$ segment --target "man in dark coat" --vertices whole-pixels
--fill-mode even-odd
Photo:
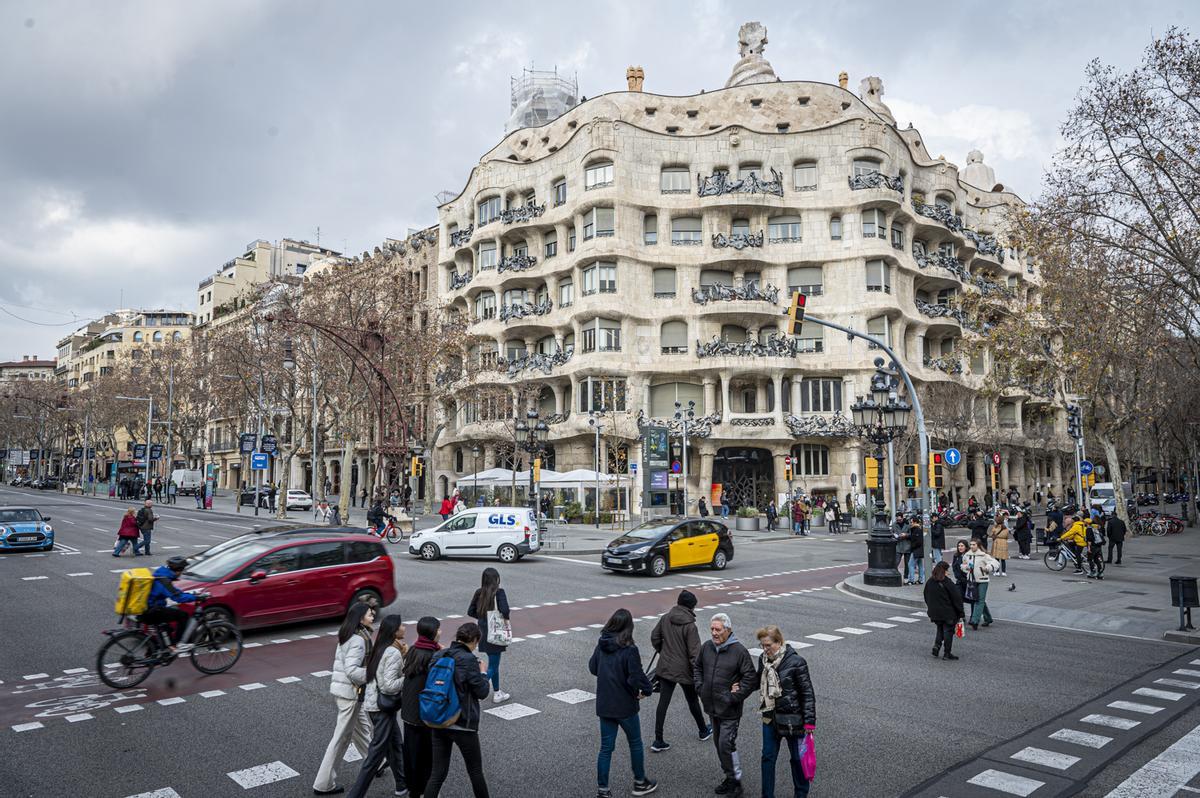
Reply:
[[[970,534],[971,539],[980,541],[981,548],[987,549],[988,531],[988,523],[981,513],[975,512],[971,517],[967,524]]]
[[[737,737],[744,701],[757,686],[755,668],[749,652],[734,636],[731,621],[726,613],[716,613],[710,623],[711,638],[702,645],[693,667],[693,682],[706,712],[712,719],[714,743],[725,778],[716,789],[716,794],[733,796],[739,798],[744,794],[741,780],[742,772],[737,747]]]
[[[655,671],[660,684],[660,695],[656,709],[655,736],[650,750],[657,752],[668,750],[670,746],[664,739],[664,724],[667,711],[676,687],[682,690],[689,709],[697,726],[698,736],[701,741],[708,740],[712,733],[711,727],[705,720],[693,682],[693,666],[700,649],[700,644],[694,610],[697,603],[696,595],[684,589],[678,596],[677,605],[662,616],[652,631],[651,644],[659,656]]]
[[[1115,564],[1121,565],[1123,549],[1123,543],[1127,529],[1126,524],[1114,513],[1107,521],[1106,533],[1108,541],[1106,563],[1113,563],[1113,551],[1115,546],[1117,556]]]

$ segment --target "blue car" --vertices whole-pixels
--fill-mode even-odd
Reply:
[[[0,551],[31,550],[50,551],[54,545],[54,530],[49,523],[51,517],[42,515],[36,508],[4,506],[0,508]]]

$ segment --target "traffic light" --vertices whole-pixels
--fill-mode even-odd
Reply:
[[[785,456],[784,461],[784,475],[786,481],[791,481],[793,478],[793,473],[792,456]]]
[[[993,490],[999,490],[999,481],[1000,469],[997,465],[990,468],[991,474],[991,486]]]
[[[944,456],[943,452],[930,452],[930,458],[928,476],[928,486],[931,488],[942,488],[944,485]]]
[[[1067,409],[1067,429],[1069,436],[1077,440],[1083,438],[1082,427],[1082,415],[1081,408],[1077,405],[1069,405]]]
[[[540,482],[540,474],[542,463],[541,458],[535,458],[533,462],[533,476],[535,483]]]
[[[1095,483],[1096,477],[1094,472],[1083,476],[1082,481],[1085,488],[1089,489],[1093,487]]]
[[[865,458],[865,474],[864,487],[867,489],[878,489],[882,488],[879,463],[875,458],[869,456]]]
[[[906,464],[904,467],[904,487],[909,488],[916,488],[918,483],[918,465],[914,464]]]
[[[796,336],[800,335],[805,315],[806,301],[806,295],[797,291],[793,293],[791,305],[788,312],[787,333],[789,335]]]
[[[410,467],[409,472],[412,477],[423,477],[423,462],[421,458],[413,455],[410,460]]]

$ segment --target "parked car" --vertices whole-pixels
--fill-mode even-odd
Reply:
[[[319,528],[288,534],[270,534],[252,538],[191,563],[176,584],[184,591],[200,590],[211,595],[204,612],[234,622],[244,629],[343,615],[355,602],[364,601],[378,607],[385,607],[396,599],[393,562],[380,539],[358,532],[352,534]]]
[[[531,553],[537,552],[542,546],[536,519],[532,510],[522,507],[482,507],[467,509],[451,517],[434,528],[414,532],[409,543],[409,553],[428,561],[447,556],[474,556],[495,557],[506,563],[514,562]]]
[[[198,469],[175,469],[171,472],[170,480],[176,483],[178,495],[193,495],[197,493],[200,488],[204,483],[204,476],[202,471]]]
[[[312,497],[304,490],[289,489],[286,494],[286,505],[285,509],[299,509],[308,510],[312,509],[313,503]]]
[[[662,577],[670,570],[704,565],[722,571],[734,557],[734,547],[731,533],[723,523],[708,519],[676,517],[668,517],[645,522],[610,542],[600,557],[602,568],[622,572],[643,572]]]
[[[62,482],[60,478],[56,477],[48,476],[35,481],[34,487],[41,490],[61,490]]]
[[[44,516],[35,507],[5,506],[0,508],[0,550],[31,550],[50,551],[54,545],[54,533],[49,516]]]
[[[244,506],[254,507],[256,493],[254,487],[241,489],[239,496],[239,503]],[[258,491],[259,502],[258,506],[263,509],[269,508],[269,489],[264,487]]]

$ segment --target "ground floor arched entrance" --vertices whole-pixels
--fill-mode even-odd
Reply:
[[[725,447],[718,450],[713,462],[713,473],[714,493],[716,493],[715,485],[719,483],[728,498],[733,509],[743,506],[765,508],[774,496],[774,464],[771,452],[764,448]]]

